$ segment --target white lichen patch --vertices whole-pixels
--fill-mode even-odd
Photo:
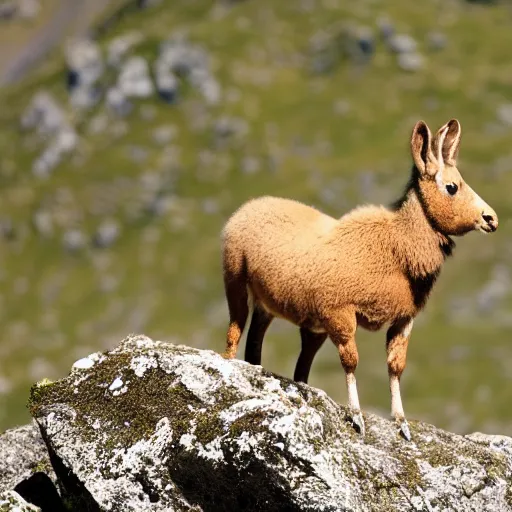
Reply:
[[[151,356],[143,355],[138,355],[133,357],[130,363],[130,368],[138,377],[142,378],[148,370],[158,368],[158,362],[156,358]]]
[[[72,366],[72,369],[88,369],[94,366],[95,362],[91,359],[89,357],[85,357],[76,361]]]
[[[279,407],[279,404],[276,405],[276,400],[272,398],[253,398],[241,401],[233,405],[220,413],[220,417],[224,422],[226,427],[238,419],[255,410],[266,411],[273,408],[274,406]]]
[[[123,385],[124,384],[122,379],[118,377],[110,384],[109,389],[111,391],[117,390],[118,389],[122,387]]]
[[[275,378],[272,377],[264,383],[264,391],[271,392],[283,392],[280,381]]]
[[[72,366],[72,370],[84,370],[92,368],[96,363],[100,363],[106,358],[103,354],[99,352],[95,352],[87,356],[76,361]]]
[[[197,436],[193,434],[183,434],[180,439],[179,443],[187,450],[191,450],[194,447]]]
[[[201,443],[197,443],[195,447],[197,450],[197,455],[203,458],[219,462],[224,460],[224,454],[222,449],[222,445],[221,438],[219,437],[203,446]]]

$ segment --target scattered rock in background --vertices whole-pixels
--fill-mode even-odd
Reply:
[[[94,42],[87,39],[75,40],[67,45],[65,54],[68,71],[67,78],[67,84],[70,95],[70,101],[72,105],[78,108],[89,109],[98,103],[101,98],[101,89],[98,84],[101,77],[104,71],[104,65],[100,47]]]
[[[156,92],[150,72],[150,66],[145,57],[128,55],[143,39],[142,33],[133,31],[115,38],[107,48],[107,64],[118,73],[113,84],[106,70],[100,46],[90,39],[73,40],[66,48],[67,83],[70,105],[78,109],[87,110],[104,100],[107,112],[117,117],[127,117],[135,107],[130,98],[148,99]],[[153,63],[156,90],[161,99],[167,103],[173,103],[177,101],[181,80],[186,80],[201,94],[204,105],[217,105],[221,99],[221,86],[211,73],[207,51],[201,47],[191,44],[181,37],[174,37],[160,44],[159,55]],[[21,117],[21,126],[26,130],[35,130],[42,135],[54,135],[40,156],[33,161],[32,170],[37,177],[47,178],[64,157],[74,152],[80,140],[74,128],[68,121],[74,115],[67,115],[66,110],[60,107],[48,92],[37,92]],[[99,111],[89,122],[87,128],[90,134],[104,133],[108,129],[113,139],[118,139],[126,133],[127,125],[109,124],[109,118]],[[143,105],[139,112],[144,119],[151,120],[155,114],[145,115],[151,106]],[[167,136],[158,133],[157,138]]]
[[[33,162],[32,169],[33,174],[42,178],[46,178],[61,161],[65,155],[71,153],[78,145],[78,137],[74,129],[69,125],[64,112],[57,104],[51,95],[42,90],[34,95],[33,99],[22,115],[21,120],[21,125],[24,130],[35,130],[41,137],[41,141],[47,142],[47,145],[40,156]]]
[[[349,27],[344,33],[342,38],[343,40],[343,52],[353,63],[362,64],[367,63],[372,57],[375,51],[375,41],[373,32],[371,28],[363,26]]]
[[[7,217],[2,217],[4,218],[0,218],[0,235],[3,239],[8,240],[13,240],[16,236],[16,230],[13,222],[11,218]]]
[[[117,83],[120,90],[126,97],[146,98],[150,97],[154,92],[154,87],[150,76],[148,62],[144,57],[138,56],[134,56],[128,58],[121,66],[120,72]]]
[[[192,44],[182,37],[173,37],[161,44],[158,58],[154,64],[155,75],[158,85],[160,95],[167,101],[174,101],[178,86],[174,75],[188,80],[192,86],[199,90],[206,102],[213,105],[219,103],[221,91],[220,85],[211,73],[207,52],[203,48]]]
[[[66,155],[72,153],[78,144],[78,137],[74,129],[67,127],[59,132],[39,157],[33,162],[32,171],[34,175],[40,178],[47,178],[53,170],[62,160]]]
[[[52,135],[64,128],[67,124],[65,113],[63,109],[56,102],[52,95],[44,91],[40,91],[34,95],[30,103],[24,111],[21,117],[21,127],[26,130],[36,130],[38,134],[47,135]]]
[[[43,209],[40,209],[34,213],[33,218],[33,223],[34,227],[38,234],[44,237],[50,237],[53,235],[54,229],[53,221],[51,213]]]
[[[393,53],[397,54],[397,62],[399,67],[405,71],[412,72],[420,70],[424,64],[424,58],[417,50],[418,45],[416,41],[412,36],[405,34],[393,34],[385,40],[388,47]]]
[[[412,53],[416,52],[417,48],[417,43],[413,37],[409,35],[405,34],[392,34],[387,40],[387,44],[391,51],[398,54]]]
[[[215,121],[213,129],[214,130],[215,146],[221,146],[228,142],[232,138],[237,139],[242,138],[248,133],[248,125],[246,120],[242,118],[222,116]]]
[[[331,72],[338,65],[340,58],[340,53],[339,46],[333,42],[332,37],[327,32],[322,30],[316,33],[311,37],[309,42],[310,68],[311,72],[315,74],[323,74]]]
[[[377,24],[381,38],[387,41],[395,34],[395,29],[393,24],[389,18],[385,17],[381,17],[377,20]]]
[[[423,67],[425,58],[421,54],[417,53],[402,53],[398,55],[397,61],[400,68],[406,71],[414,72],[419,70]]]
[[[111,88],[107,92],[105,101],[108,110],[116,115],[120,117],[124,117],[128,115],[133,109],[133,105],[128,99],[124,91],[120,87],[116,86]]]
[[[129,145],[127,149],[128,157],[134,162],[138,164],[142,163],[147,160],[148,156],[148,150],[142,146],[136,145]]]
[[[177,100],[179,87],[179,82],[176,76],[170,70],[157,67],[155,69],[155,81],[157,90],[159,95],[165,102],[169,103],[173,103]]]
[[[498,107],[497,110],[497,117],[499,121],[505,125],[510,126],[512,126],[512,103],[506,103],[508,104],[503,104]]]
[[[66,251],[73,253],[78,251],[82,249],[86,246],[87,242],[87,238],[85,234],[80,230],[76,229],[72,229],[65,232],[63,236],[63,245]]]
[[[106,220],[99,226],[93,238],[93,245],[98,248],[107,248],[113,245],[117,240],[120,234],[120,227],[118,222],[114,220]]]
[[[491,277],[484,285],[476,295],[476,304],[480,314],[488,314],[497,309],[506,297],[510,294],[511,286],[511,273],[509,267],[506,265],[501,264],[493,267]]]
[[[30,19],[34,18],[40,13],[41,7],[39,0],[19,0],[18,5],[18,14],[20,18],[26,19]]]
[[[248,156],[242,159],[241,164],[241,169],[244,174],[255,174],[259,171],[261,166],[260,162],[257,158]]]
[[[18,6],[15,0],[10,1],[5,1],[0,3],[0,21],[10,20],[15,17],[18,11]]]
[[[165,146],[169,144],[175,137],[177,133],[177,127],[174,125],[162,125],[155,128],[152,133],[152,138],[155,143],[160,146]]]
[[[448,41],[446,35],[440,32],[435,31],[433,32],[429,32],[428,37],[427,35],[428,46],[431,50],[435,51],[439,51],[445,49]]]
[[[0,2],[0,21],[7,21],[15,19],[33,19],[39,14],[41,7],[39,0],[4,0]]]
[[[144,40],[144,35],[140,32],[136,31],[132,31],[117,37],[110,41],[107,48],[107,65],[118,68],[130,51]]]

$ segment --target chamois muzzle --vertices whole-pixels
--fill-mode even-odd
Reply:
[[[485,232],[487,232],[487,233],[496,231],[498,226],[498,220],[496,214],[491,214],[487,212],[483,212],[482,215],[483,222],[480,225],[480,229]]]

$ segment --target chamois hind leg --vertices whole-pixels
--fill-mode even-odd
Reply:
[[[228,305],[230,321],[227,333],[226,349],[223,355],[226,359],[231,359],[236,357],[239,342],[247,320],[249,310],[248,303],[248,293],[245,279],[243,274],[234,275],[226,273],[224,277],[225,287],[225,291]]]
[[[265,333],[274,317],[263,309],[260,305],[255,304],[247,337],[245,352],[245,361],[246,361],[254,365],[261,365],[262,344]]]
[[[399,427],[399,430],[406,440],[411,440],[410,430],[404,414],[400,391],[400,379],[406,364],[406,357],[409,338],[413,323],[413,319],[408,318],[397,321],[388,329],[387,334],[386,346],[387,350],[387,360],[390,390],[391,394],[391,414]]]
[[[350,411],[350,419],[364,437],[365,432],[365,426],[359,403],[356,381],[355,372],[358,362],[358,353],[355,339],[355,335],[357,324],[356,317],[353,311],[349,309],[345,309],[329,319],[326,326],[327,332],[329,336],[338,349],[341,363],[345,372],[348,400],[348,407]]]
[[[294,378],[295,381],[307,383],[312,363],[316,354],[323,344],[327,337],[327,333],[317,333],[313,332],[308,329],[302,327],[300,328],[301,342],[301,351],[295,367]]]

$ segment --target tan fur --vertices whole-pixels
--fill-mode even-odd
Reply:
[[[246,361],[261,364],[261,345],[265,332],[273,317],[283,318],[301,327],[302,349],[295,372],[295,379],[306,382],[314,356],[328,335],[338,348],[341,362],[348,376],[354,373],[358,360],[355,338],[356,326],[376,331],[388,323],[388,368],[390,375],[399,378],[405,366],[407,345],[412,320],[424,306],[446,256],[450,255],[453,245],[450,236],[463,234],[471,230],[494,231],[497,227],[497,215],[462,179],[455,162],[460,142],[460,124],[452,119],[432,137],[426,124],[420,121],[414,127],[411,143],[414,164],[410,181],[402,198],[391,207],[373,206],[358,207],[337,220],[295,200],[272,197],[263,197],[249,201],[234,213],[223,230],[223,258],[225,286],[230,313],[226,357],[234,357],[248,314],[247,301],[249,293],[253,298],[254,311],[247,342]],[[445,188],[457,184],[458,190],[452,197]]]

